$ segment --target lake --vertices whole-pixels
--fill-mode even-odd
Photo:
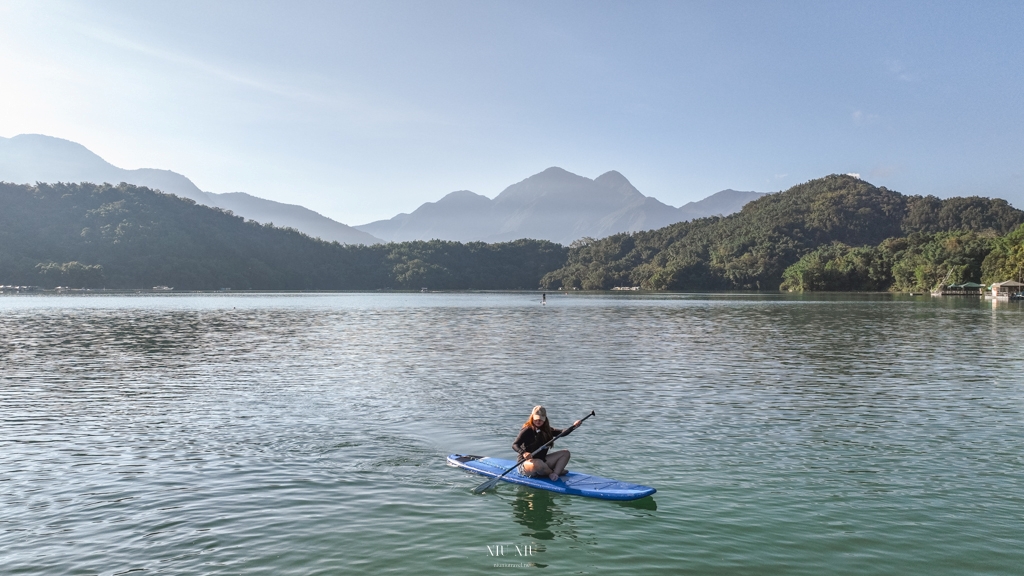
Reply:
[[[534,293],[343,294],[204,294],[0,296],[0,564],[5,574],[272,574],[407,573],[449,575],[538,571],[551,574],[1019,574],[1024,563],[1024,309],[1016,302],[882,295],[683,294],[667,295],[548,294],[545,306]],[[654,486],[659,492],[644,500],[619,503],[556,495],[506,484],[482,496],[470,492],[485,479],[445,465],[445,455],[456,452],[512,458],[511,441],[535,404],[544,404],[554,425],[563,427],[593,410],[597,414],[557,446],[574,452],[569,469]]]

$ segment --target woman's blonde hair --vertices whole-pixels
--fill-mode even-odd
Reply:
[[[540,433],[543,437],[545,443],[549,440],[554,436],[549,420],[545,417],[544,423],[540,427]],[[523,424],[523,428],[530,426],[532,426],[533,418],[533,414],[531,414],[527,421]]]

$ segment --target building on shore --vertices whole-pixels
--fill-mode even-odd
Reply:
[[[942,286],[938,291],[938,295],[946,296],[949,295],[976,296],[981,296],[985,294],[985,286],[981,284],[972,282],[967,282],[960,284],[951,284]]]
[[[991,290],[990,297],[997,299],[1008,299],[1018,293],[1024,291],[1024,283],[1011,280],[995,283],[991,285]]]

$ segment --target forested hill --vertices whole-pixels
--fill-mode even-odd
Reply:
[[[496,244],[433,241],[367,246],[342,245],[313,239],[294,230],[263,225],[182,198],[131,185],[57,184],[18,185],[0,182],[0,284],[133,289],[164,285],[182,289],[340,290],[401,289],[535,289],[544,273],[563,265],[567,249],[551,242],[526,240]]]
[[[941,200],[935,197],[907,196],[847,175],[831,175],[750,202],[738,213],[720,218],[707,218],[676,224],[654,231],[615,235],[603,239],[578,241],[570,247],[567,265],[544,276],[541,286],[551,288],[609,289],[616,286],[635,286],[655,290],[738,289],[779,289],[785,270],[816,248],[834,243],[852,246],[875,246],[888,238],[957,230],[1005,234],[1024,222],[1024,212],[1011,207],[1005,200],[974,197]]]
[[[55,184],[19,185],[0,183],[0,284],[134,289],[164,285],[182,289],[337,290],[410,289],[514,289],[557,288],[607,289],[617,286],[637,286],[655,290],[778,289],[785,278],[787,289],[877,290],[930,288],[952,267],[958,281],[1001,280],[1024,271],[1024,226],[1009,234],[1024,221],[1024,213],[997,199],[905,196],[852,177],[832,175],[753,201],[736,214],[679,223],[657,230],[576,242],[568,249],[546,241],[524,240],[496,244],[425,241],[359,246],[323,242],[296,231],[261,224],[189,200],[131,185]]]

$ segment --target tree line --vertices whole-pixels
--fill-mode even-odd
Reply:
[[[542,288],[599,290],[632,285],[651,290],[754,290],[907,290],[933,286],[950,267],[957,267],[955,276],[962,281],[998,278],[1005,279],[1020,263],[1020,227],[1024,220],[1024,212],[1011,207],[1005,200],[976,197],[941,199],[931,196],[907,196],[847,175],[832,175],[754,200],[736,214],[678,223],[658,230],[619,234],[598,240],[584,239],[570,246],[566,265],[543,276]]]
[[[924,290],[932,287],[952,269],[951,282],[988,282],[1017,278],[1024,273],[1024,213],[1003,200],[977,197],[940,199],[932,196],[906,196],[850,176],[832,174],[753,201],[736,214],[684,222],[656,230],[579,240],[567,248],[551,242],[526,239],[494,244],[432,240],[362,246],[324,242],[291,229],[256,223],[219,209],[133,185],[59,184],[16,185],[0,182],[0,283],[53,287],[133,289],[164,285],[182,289],[333,290],[428,289],[562,289],[605,290],[620,286],[637,286],[650,290]]]
[[[362,246],[323,242],[294,230],[255,223],[219,209],[198,205],[190,200],[127,184],[54,184],[18,185],[0,182],[0,284],[33,285],[52,287],[132,289],[164,285],[182,289],[334,290],[415,289],[536,289],[543,274],[562,266],[568,249],[548,241],[524,240],[494,244],[478,242],[462,243],[436,240]]]
[[[816,248],[784,271],[781,289],[792,291],[924,291],[934,288],[944,281],[951,284],[971,282],[987,284],[1005,280],[1021,280],[1024,275],[1024,224],[1004,236],[1000,236],[990,230],[981,231],[961,230],[933,233],[916,232],[906,237],[888,239],[876,246],[851,246],[838,242]]]

